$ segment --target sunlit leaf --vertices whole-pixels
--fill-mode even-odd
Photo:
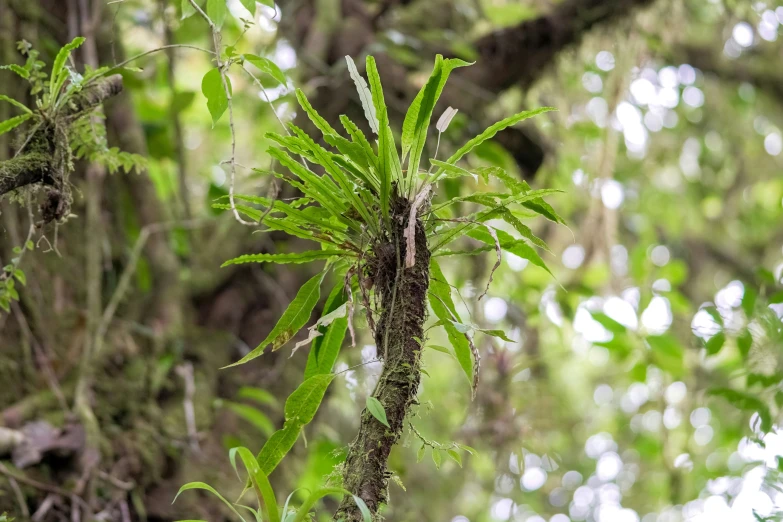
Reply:
[[[227,74],[225,77],[226,87],[224,88],[220,70],[215,68],[208,71],[202,79],[201,89],[203,94],[207,99],[207,106],[212,118],[213,126],[217,123],[228,107],[228,97],[225,89],[228,88],[228,93],[232,92],[231,82]]]

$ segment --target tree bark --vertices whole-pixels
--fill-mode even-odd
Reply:
[[[420,362],[421,347],[418,340],[423,338],[423,325],[426,318],[426,302],[429,283],[429,267],[430,255],[422,222],[417,218],[415,235],[416,253],[414,266],[405,268],[406,242],[403,235],[411,202],[398,199],[391,220],[393,228],[391,241],[377,244],[368,271],[374,282],[376,294],[380,296],[382,310],[375,334],[375,339],[379,357],[383,357],[384,365],[373,395],[384,408],[389,426],[385,426],[366,410],[362,413],[359,433],[349,449],[343,472],[343,487],[366,502],[374,517],[387,499],[388,480],[391,474],[386,467],[390,452],[401,436],[405,419],[416,400],[421,375]],[[348,522],[362,522],[362,515],[352,497],[345,497],[333,519]]]

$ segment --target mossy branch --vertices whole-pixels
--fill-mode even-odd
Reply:
[[[406,241],[404,232],[409,218],[411,202],[399,198],[392,206],[394,229],[391,233],[392,240],[376,245],[370,265],[370,273],[383,308],[375,335],[378,353],[384,355],[384,366],[373,396],[383,405],[389,425],[388,429],[367,411],[363,412],[357,439],[351,444],[343,469],[343,487],[363,499],[376,519],[382,505],[387,502],[388,481],[391,474],[388,469],[388,457],[403,432],[404,422],[416,400],[421,376],[420,356],[421,348],[419,340],[423,338],[423,325],[426,318],[430,255],[422,221],[415,217],[415,263],[410,267],[405,267]],[[334,516],[335,521],[362,522],[362,515],[353,499],[347,495]]]
[[[122,91],[122,75],[112,75],[92,83],[82,91],[74,95],[68,104],[56,113],[45,118],[38,114],[40,123],[26,141],[24,146],[14,158],[0,162],[0,196],[25,186],[40,184],[51,185],[55,184],[57,168],[54,164],[56,155],[56,134],[52,129],[58,125],[67,125],[94,108]]]

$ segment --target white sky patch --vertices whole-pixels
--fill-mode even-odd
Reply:
[[[634,307],[628,302],[617,296],[612,296],[607,299],[603,306],[603,310],[606,315],[623,325],[632,330],[636,330],[638,327],[638,319]]]
[[[612,334],[599,323],[593,319],[591,315],[585,306],[580,305],[575,314],[573,326],[575,331],[583,336],[588,342],[606,342],[612,339]]]
[[[686,85],[690,85],[694,83],[696,79],[696,71],[691,65],[687,64],[681,64],[677,70],[678,79],[680,83]]]
[[[484,314],[487,321],[494,323],[502,321],[506,316],[508,309],[506,301],[498,297],[492,297],[487,300],[484,305]]]
[[[601,199],[605,207],[612,209],[618,209],[623,202],[625,196],[623,187],[618,181],[611,179],[606,179],[601,185]],[[644,135],[639,144],[643,145],[646,141],[646,132],[642,127],[641,130]]]
[[[659,296],[654,296],[647,308],[641,313],[641,321],[644,327],[651,333],[663,333],[668,329],[672,322],[672,315],[670,303],[666,298]]]
[[[612,53],[608,51],[602,51],[597,54],[596,59],[596,64],[598,68],[604,71],[609,71],[615,68],[615,59]]]
[[[570,269],[575,269],[581,266],[585,257],[585,250],[581,245],[575,244],[567,247],[563,252],[562,257],[562,261],[565,266]]]
[[[764,146],[767,153],[772,156],[776,156],[780,154],[783,149],[783,139],[781,138],[781,134],[777,132],[774,132],[767,135],[764,140]]]
[[[582,78],[582,82],[583,86],[587,91],[595,94],[600,92],[603,87],[603,83],[601,77],[597,74],[593,72],[588,71],[583,74]]]
[[[547,473],[539,467],[532,467],[525,470],[524,474],[520,480],[520,484],[523,489],[527,491],[535,491],[541,488],[545,483],[547,479]]]
[[[752,27],[746,22],[738,22],[732,30],[732,38],[740,47],[747,48],[753,44],[754,38],[754,32]]]

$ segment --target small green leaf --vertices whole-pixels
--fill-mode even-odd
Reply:
[[[11,70],[19,76],[24,79],[28,79],[30,74],[28,70],[16,64],[10,64],[6,65],[0,66],[0,70]]]
[[[226,0],[207,0],[207,14],[219,31],[221,29],[226,18],[227,10]]]
[[[709,355],[714,355],[720,352],[725,342],[726,338],[724,331],[720,331],[713,335],[705,344],[706,350]]]
[[[462,458],[460,454],[454,450],[453,449],[449,449],[448,451],[447,449],[447,455],[458,464],[461,469],[462,466]]]
[[[385,410],[383,406],[378,399],[374,397],[368,396],[366,400],[366,406],[369,412],[380,422],[384,425],[390,428],[387,418]]]
[[[441,465],[442,461],[442,456],[439,450],[435,449],[431,452],[432,459],[435,464],[436,468],[439,469]]]
[[[85,41],[85,37],[76,37],[69,43],[63,46],[59,51],[53,63],[52,68],[50,82],[50,104],[53,104],[62,87],[68,76],[64,70],[65,64],[72,51],[82,45]]]
[[[246,254],[225,262],[220,266],[224,267],[235,264],[249,263],[253,262],[258,263],[263,263],[267,262],[279,264],[296,263],[305,263],[318,260],[328,259],[345,255],[351,255],[350,251],[327,249],[325,250],[309,251],[287,254]]]
[[[203,77],[201,87],[203,95],[207,98],[207,107],[212,117],[213,127],[225,112],[228,107],[229,100],[224,87],[220,70],[216,68],[207,72]],[[229,77],[226,74],[225,79],[229,93],[233,92]]]
[[[244,59],[265,73],[269,75],[284,86],[287,84],[287,78],[281,69],[272,61],[266,58],[250,54],[243,55]],[[249,2],[251,0],[244,0]]]
[[[422,445],[417,452],[416,461],[418,463],[422,461],[425,455],[426,449],[426,445],[422,444]]]
[[[31,110],[23,104],[16,100],[5,95],[0,94],[0,101],[5,101],[13,105],[21,110],[26,113],[33,114]]]
[[[14,277],[24,286],[26,286],[26,276],[24,272],[20,269],[16,269],[14,272]]]
[[[349,55],[345,57],[350,75],[354,82],[367,120],[371,129],[376,135],[379,134],[379,123],[376,108],[373,102],[373,96],[369,89],[366,81],[359,73],[354,61]]]

